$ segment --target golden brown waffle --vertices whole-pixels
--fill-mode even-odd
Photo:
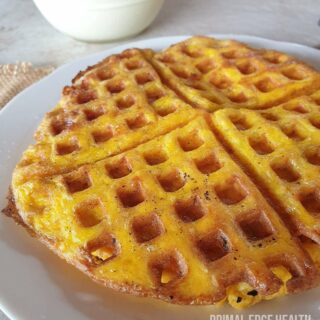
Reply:
[[[205,304],[220,301],[226,298],[226,291],[241,283],[247,283],[247,291],[243,293],[243,303],[247,303],[246,299],[267,299],[282,292],[283,282],[271,271],[276,267],[284,267],[292,275],[286,284],[286,291],[293,292],[313,286],[317,281],[315,268],[310,260],[292,237],[274,210],[269,206],[255,186],[222,148],[203,118],[199,117],[183,127],[122,154],[81,168],[66,174],[47,179],[36,179],[21,185],[13,183],[15,199],[21,199],[17,205],[20,212],[24,212],[23,220],[43,239],[49,238],[52,248],[60,255],[87,272],[94,279],[116,289],[142,295],[149,295],[177,303],[190,303]],[[230,302],[236,304],[229,293]]]
[[[219,40],[206,37],[194,37],[174,45],[155,55],[152,62],[166,83],[170,85],[176,92],[193,105],[211,112],[221,108],[242,108],[258,109],[270,107],[285,101],[289,98],[309,93],[320,87],[320,78],[318,73],[304,64],[285,54],[270,50],[263,50],[253,49],[243,44],[233,40]]]
[[[246,165],[256,178],[269,192],[281,210],[279,211],[287,222],[292,224],[292,231],[299,235],[303,235],[320,244],[320,170],[313,157],[318,153],[310,154],[319,148],[320,138],[320,130],[315,128],[303,118],[297,120],[295,114],[291,117],[286,117],[279,123],[282,130],[255,112],[243,109],[239,110],[226,109],[217,111],[213,116],[214,126],[227,145],[231,147],[242,163]],[[287,106],[292,104],[287,104],[278,108],[285,112]],[[282,113],[278,109],[276,113],[280,118]]]
[[[266,120],[280,127],[280,128],[290,139],[294,140],[297,146],[303,148],[303,145],[306,144],[306,140],[312,144],[316,144],[319,138],[320,120],[320,91],[316,91],[315,93],[309,96],[302,96],[288,101],[288,102],[261,112],[260,113]],[[310,162],[316,165],[317,161],[312,161]],[[306,155],[307,159],[311,156]],[[304,151],[308,153],[306,149]]]
[[[37,130],[35,135],[37,142],[26,151],[19,165],[26,179],[33,174],[40,174],[45,175],[68,171],[80,165],[101,159],[105,157],[117,154],[167,132],[191,120],[197,113],[193,108],[182,101],[169,89],[162,84],[157,74],[146,60],[139,49],[130,49],[119,55],[112,56],[95,66],[80,74],[76,77],[72,86],[64,88],[63,96],[55,109],[47,114]]]
[[[320,256],[320,135],[320,105],[319,73],[285,54],[267,50],[256,50],[234,41],[195,37],[157,54],[149,50],[131,49],[110,57],[78,74],[70,87],[65,87],[62,97],[55,109],[47,114],[35,134],[36,144],[28,148],[14,171],[7,213],[59,255],[86,273],[96,281],[114,289],[138,295],[156,297],[173,303],[190,304],[207,304],[226,301],[238,309],[289,293],[300,292],[319,284]]]

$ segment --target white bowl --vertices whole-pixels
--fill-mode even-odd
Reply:
[[[137,34],[150,25],[157,15],[162,6],[164,0],[34,0],[37,7],[50,24],[60,31],[70,36],[80,40],[92,42],[99,42],[123,38]]]

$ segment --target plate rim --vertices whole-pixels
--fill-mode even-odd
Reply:
[[[164,36],[152,38],[138,40],[133,42],[129,41],[123,44],[108,48],[104,50],[98,51],[75,59],[59,66],[52,72],[29,86],[20,92],[9,101],[0,111],[0,117],[6,109],[16,102],[16,100],[21,98],[26,92],[40,84],[47,81],[56,76],[64,70],[80,63],[85,60],[97,57],[104,53],[108,54],[108,52],[113,51],[123,50],[134,47],[146,42],[161,41],[159,42],[169,39],[181,39],[177,41],[182,41],[193,35],[178,35],[176,36]],[[229,33],[227,34],[220,33],[216,34],[206,34],[203,36],[215,37],[221,39],[233,39],[241,41],[246,42],[245,38],[253,41],[274,43],[299,48],[305,50],[311,51],[316,54],[320,54],[320,50],[306,45],[295,42],[276,40],[268,38],[250,35]]]

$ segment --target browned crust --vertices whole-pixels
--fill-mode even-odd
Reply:
[[[12,190],[9,187],[9,191],[7,197],[8,202],[7,207],[2,210],[2,211],[6,216],[11,218],[19,225],[25,228],[32,237],[36,237],[36,235],[34,231],[25,223],[19,214],[15,202]]]
[[[124,56],[132,54],[139,51],[140,52],[146,51],[149,55],[151,49],[146,49],[142,50],[138,48],[130,48],[132,49],[127,49],[122,52],[123,53],[118,54],[114,54],[110,56],[91,66],[88,66],[86,69],[79,72],[78,73],[72,80],[71,83],[74,84],[86,74],[90,71],[104,65],[108,63],[108,62],[115,61],[122,59]]]

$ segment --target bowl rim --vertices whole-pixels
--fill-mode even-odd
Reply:
[[[78,7],[82,6],[87,10],[99,10],[112,9],[131,6],[149,2],[151,4],[160,4],[160,8],[165,0],[88,0],[82,1],[82,5],[79,0],[60,0],[62,5],[65,7],[69,6],[74,8],[74,4],[76,3]],[[43,8],[42,4],[48,3],[48,0],[33,0],[36,6],[40,9],[39,7]],[[57,0],[49,6],[46,6],[47,8],[57,4]]]

